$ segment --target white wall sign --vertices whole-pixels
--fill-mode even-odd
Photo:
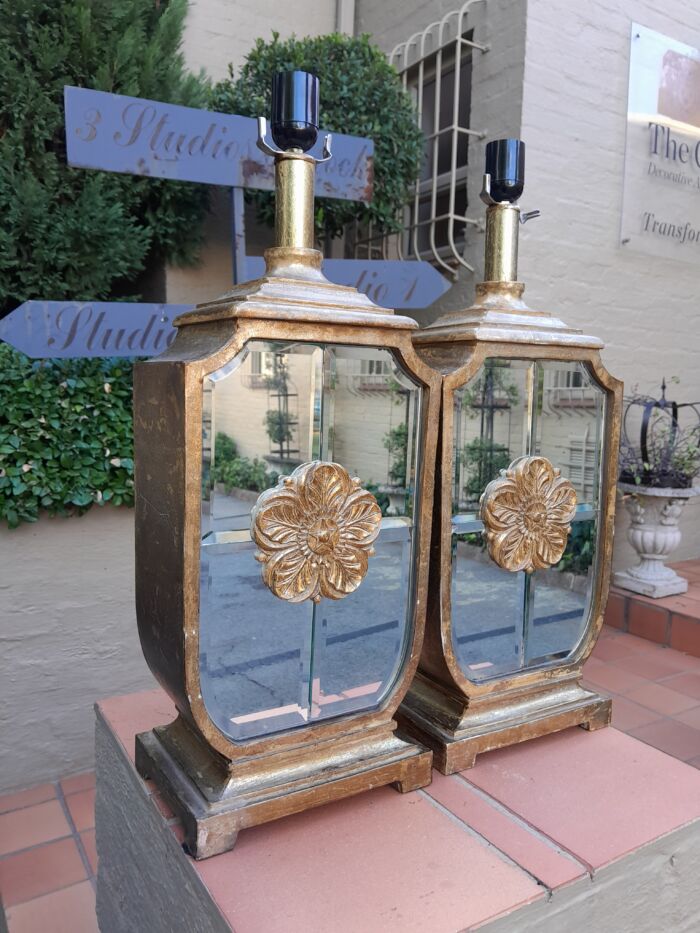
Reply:
[[[637,24],[632,23],[621,237],[622,247],[660,256],[696,263],[700,262],[700,51]]]

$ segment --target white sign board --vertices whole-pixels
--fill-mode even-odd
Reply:
[[[700,260],[700,51],[637,24],[632,23],[621,237],[623,248],[697,264]]]

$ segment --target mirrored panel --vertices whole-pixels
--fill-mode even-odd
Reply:
[[[472,381],[455,393],[454,465],[453,486],[451,610],[453,648],[467,678],[475,682],[566,659],[576,650],[589,622],[594,564],[598,556],[598,520],[605,393],[584,364],[554,361],[511,361],[491,358]],[[487,484],[518,457],[539,454],[547,458],[576,489],[577,507],[566,549],[558,565],[530,574],[504,571],[489,557],[479,516],[479,499]]]
[[[419,464],[421,390],[401,369],[390,352],[380,349],[252,341],[236,359],[204,380],[202,536],[200,607],[200,669],[203,698],[213,720],[231,738],[240,740],[282,731],[313,721],[377,707],[400,675],[411,634],[414,536],[413,520]],[[366,575],[357,589],[343,599],[294,604],[275,597],[263,581],[250,534],[251,511],[260,493],[307,461],[320,459],[338,462],[375,496],[383,517]]]
[[[593,571],[597,555],[598,521],[605,394],[582,362],[544,361],[538,364],[538,395],[535,416],[536,452],[548,458],[575,487],[577,499],[576,513],[563,557],[553,568],[536,571],[533,576],[533,602],[529,620],[525,655],[529,666],[564,659],[575,650],[584,634],[589,620]]]
[[[493,358],[487,360],[477,375],[465,386],[454,392],[454,446],[453,513],[458,515],[463,513],[472,514],[478,511],[480,497],[487,484],[492,480],[516,458],[528,452],[530,443],[532,384],[534,371],[533,364],[527,361]]]
[[[452,530],[452,559],[451,604],[453,649],[461,669],[470,680],[479,681],[518,669],[522,663],[521,648],[523,641],[523,575],[510,573],[502,569],[489,559],[482,533],[483,525],[478,519],[460,516],[453,519]]]
[[[453,647],[459,664],[469,679],[479,681],[517,669],[520,665],[523,639],[523,584],[518,575],[505,572],[489,559],[478,514],[480,497],[486,485],[528,449],[530,420],[529,413],[533,368],[530,362],[491,358],[469,383],[454,392],[454,461],[453,484],[451,612]]]

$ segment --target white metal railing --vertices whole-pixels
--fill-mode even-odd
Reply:
[[[471,6],[488,0],[468,0],[461,8],[447,14],[393,49],[388,58],[400,74],[404,88],[415,96],[417,122],[425,136],[425,161],[404,214],[403,233],[392,237],[375,237],[370,225],[360,236],[355,230],[355,254],[362,252],[369,258],[405,258],[426,259],[453,276],[460,266],[473,272],[474,268],[464,257],[464,232],[467,225],[482,227],[482,220],[467,217],[467,162],[470,137],[485,138],[485,130],[470,127],[471,93],[471,60],[473,49],[485,54],[489,46],[473,40],[473,31],[467,19]]]
[[[583,416],[590,417],[591,409],[595,409],[598,403],[599,391],[583,380],[577,372],[565,369],[546,372],[542,389],[543,395],[542,404],[543,412],[559,417],[564,416]]]

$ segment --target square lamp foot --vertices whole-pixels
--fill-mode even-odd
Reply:
[[[431,779],[432,753],[425,748],[390,731],[384,731],[375,737],[367,736],[339,751],[337,744],[326,750],[319,746],[305,749],[289,762],[260,759],[258,770],[251,768],[249,759],[239,775],[236,764],[223,768],[220,758],[199,740],[183,738],[188,732],[179,721],[136,736],[136,768],[144,779],[152,779],[165,800],[183,823],[186,850],[196,859],[208,858],[233,848],[239,830],[276,819],[378,787],[390,784],[403,793],[427,786]]]
[[[435,769],[447,775],[473,767],[478,754],[525,741],[576,726],[592,731],[608,726],[611,719],[611,700],[578,685],[569,683],[546,691],[541,696],[527,699],[518,696],[508,703],[501,696],[497,709],[469,708],[453,726],[449,718],[441,714],[445,707],[441,691],[422,680],[419,693],[413,695],[411,691],[399,710],[397,718],[403,732],[433,751]]]

